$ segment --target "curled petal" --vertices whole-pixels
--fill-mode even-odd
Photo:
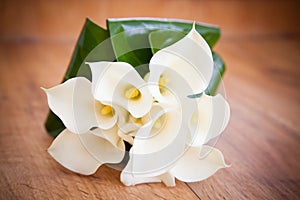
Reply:
[[[119,140],[115,140],[112,135],[116,135],[117,130],[112,129],[110,130],[102,130],[103,135],[107,134],[108,136],[104,137],[100,137],[91,132],[89,132],[83,135],[79,135],[82,144],[89,153],[100,162],[105,163],[117,163],[121,162],[125,154],[125,145],[123,141],[119,138]]]
[[[92,63],[87,63],[90,65],[92,72],[92,88],[93,94],[95,98],[103,103],[111,105],[116,104],[123,107],[129,111],[133,116],[138,118],[146,114],[150,110],[152,103],[152,97],[146,84],[144,80],[140,76],[137,72],[130,64],[122,62],[96,62]]]
[[[91,83],[86,78],[80,77],[70,79],[63,83],[57,86],[53,87],[49,89],[42,89],[46,92],[50,109],[60,118],[66,127],[68,129],[72,132],[77,133],[84,133],[88,131],[91,127],[97,126],[97,121],[94,108],[94,100],[91,91]]]
[[[66,129],[58,135],[48,149],[49,154],[58,162],[65,167],[70,170],[81,174],[88,175],[95,173],[98,168],[103,164],[93,157],[84,147],[81,142],[79,135],[73,134]]]
[[[194,182],[203,180],[208,178],[214,174],[218,169],[229,167],[225,163],[223,155],[219,150],[212,147],[203,145],[199,147],[190,147],[170,171],[170,173],[178,179],[185,182]]]
[[[81,174],[88,175],[92,174],[104,163],[118,163],[123,159],[125,146],[123,150],[115,147],[108,141],[100,137],[96,136],[90,132],[78,135],[71,132],[66,129],[56,138],[48,149],[49,154],[58,162],[62,165],[70,170]]]
[[[229,105],[222,95],[219,94],[215,96],[210,96],[203,94],[198,100],[198,109],[191,118],[189,122],[189,128],[191,135],[190,141],[188,145],[197,146],[204,144],[213,138],[221,134],[226,127],[229,121],[230,115],[230,109]]]
[[[181,77],[187,84],[191,91],[180,90],[184,95],[193,94],[202,92],[206,89],[211,78],[213,70],[213,60],[211,51],[208,45],[198,32],[193,28],[189,34],[182,39],[172,45],[161,50],[154,54],[150,62],[149,68],[150,70],[149,82],[157,86],[151,90],[152,93],[155,98],[160,98],[159,93],[159,87],[158,87],[161,77],[165,77],[166,79],[165,87],[170,88],[170,90],[177,91],[176,87],[180,87],[180,85],[175,83],[179,80],[177,79],[174,74]]]

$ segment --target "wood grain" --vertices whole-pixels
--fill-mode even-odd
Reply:
[[[0,26],[0,174],[0,199],[300,199],[300,119],[300,56],[300,43],[299,26],[295,26],[298,2],[294,1],[226,1],[212,1],[159,1],[139,2],[129,1],[125,4],[120,1],[87,1],[84,5],[77,2],[63,1],[59,5],[54,1],[29,1],[25,4],[20,1],[1,1]],[[233,167],[218,172],[213,176],[205,181],[187,184],[177,181],[177,187],[167,188],[162,184],[145,184],[134,187],[124,187],[119,180],[120,172],[107,167],[102,167],[92,176],[81,176],[64,169],[49,156],[46,151],[52,140],[46,133],[43,126],[48,110],[46,98],[39,86],[50,87],[60,82],[66,69],[77,37],[84,20],[87,15],[95,19],[99,24],[104,25],[106,17],[154,16],[193,19],[219,24],[224,28],[224,36],[216,47],[225,60],[228,67],[225,76],[223,90],[231,106],[232,117],[228,127],[218,142],[217,147],[223,151],[227,162]],[[174,12],[182,7],[182,12]],[[230,11],[225,17],[225,10]],[[250,12],[252,17],[248,18]]]

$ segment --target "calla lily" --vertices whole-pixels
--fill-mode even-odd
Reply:
[[[219,169],[226,167],[222,153],[215,148],[204,145],[209,140],[219,135],[226,128],[230,114],[228,102],[220,95],[213,97],[205,95],[203,91],[206,89],[211,78],[213,70],[213,62],[211,50],[205,41],[193,26],[188,35],[176,43],[157,52],[152,58],[149,65],[150,73],[145,78],[148,82],[151,93],[163,109],[150,109],[155,113],[154,117],[147,123],[142,126],[136,134],[130,153],[130,160],[121,175],[121,181],[126,185],[133,185],[148,182],[163,182],[169,186],[175,185],[175,178],[183,181],[190,182],[199,181],[207,178],[212,175]],[[162,125],[159,130],[155,130],[155,124],[162,119],[162,115],[165,122],[163,127]],[[188,94],[203,93],[202,97],[199,99],[188,98]],[[200,159],[200,152],[206,152],[206,156]]]
[[[181,112],[180,108],[176,107],[170,107],[167,105],[159,104],[155,104],[152,108],[150,112],[150,118],[152,119],[142,126],[137,132],[135,136],[133,145],[131,149],[133,160],[132,164],[134,171],[138,174],[152,174],[152,176],[156,176],[166,172],[173,162],[177,160],[182,154],[184,150],[186,141],[185,142],[185,138],[186,126],[181,123]]]
[[[190,132],[189,145],[194,146],[199,146],[204,144],[221,134],[226,127],[229,121],[230,115],[230,109],[229,105],[222,95],[219,94],[215,96],[209,96],[203,93],[201,97],[197,100],[198,105],[198,109],[194,113],[191,118],[189,122],[189,130]]]
[[[156,176],[152,176],[152,174],[145,174],[141,175],[136,173],[133,166],[134,157],[132,157],[130,159],[127,165],[122,172],[120,178],[123,183],[128,186],[144,183],[158,182],[162,182],[168,186],[175,186],[175,178],[182,181],[187,182],[194,182],[203,180],[208,178],[218,171],[218,170],[223,168],[230,167],[225,163],[223,155],[218,149],[205,145],[197,147],[192,147],[188,148],[186,152],[178,159],[168,171],[162,174]],[[133,156],[135,155],[129,154]]]
[[[126,185],[132,185],[149,182],[163,182],[169,186],[175,186],[175,178],[188,182],[199,181],[209,177],[219,169],[227,166],[224,161],[222,153],[216,149],[204,145],[200,145],[191,147],[188,143],[192,141],[185,141],[188,131],[181,118],[181,113],[179,108],[163,104],[155,103],[150,112],[150,120],[146,123],[136,132],[133,145],[130,151],[130,159],[127,165],[121,175],[121,181]],[[199,160],[200,156],[200,152],[209,154],[204,158]],[[211,120],[217,120],[220,118],[214,118]],[[212,122],[207,120],[204,122]],[[198,172],[196,169],[202,170]],[[184,171],[189,171],[185,173]]]
[[[48,100],[48,104],[50,108],[62,121],[68,130],[74,133],[79,133],[77,134],[85,133],[94,127],[98,127],[104,129],[109,129],[115,125],[117,121],[117,115],[113,113],[113,108],[110,106],[102,104],[100,101],[95,100],[92,94],[92,85],[90,81],[85,78],[80,77],[70,79],[63,83],[57,86],[53,87],[49,89],[42,89],[46,92]]]
[[[92,63],[87,63],[90,65],[92,72],[92,90],[94,95],[96,99],[107,104],[111,105],[116,104],[128,110],[133,117],[137,118],[144,116],[150,110],[152,103],[152,96],[149,90],[146,86],[146,83],[134,68],[130,64],[122,62],[96,62]]]
[[[102,164],[107,163],[117,163],[121,162],[124,156],[125,152],[125,146],[123,141],[117,141],[113,142],[106,137],[109,133],[111,139],[114,137],[111,135],[117,135],[115,129],[105,131],[105,132],[98,131],[96,134],[91,131],[81,134],[77,134],[73,133],[66,129],[56,138],[48,149],[49,154],[58,162],[62,165],[70,170],[81,174],[88,175],[93,174]]]
[[[132,185],[151,182],[162,182],[168,186],[174,186],[176,177],[180,181],[191,182],[203,180],[214,174],[219,169],[228,167],[225,163],[222,153],[218,150],[205,144],[211,139],[220,135],[228,124],[230,113],[229,105],[221,95],[210,97],[203,92],[207,87],[213,73],[213,60],[210,48],[202,37],[193,26],[192,30],[182,39],[172,45],[157,52],[152,58],[149,64],[150,73],[143,79],[130,64],[122,62],[98,62],[86,63],[90,66],[92,73],[92,82],[80,77],[71,79],[60,85],[49,89],[44,89],[47,95],[49,106],[54,113],[60,117],[67,129],[62,132],[54,141],[47,151],[61,164],[72,171],[87,175],[93,173],[104,163],[118,163],[123,159],[125,148],[124,140],[133,145],[129,153],[130,159],[121,174],[121,181],[126,185]],[[202,93],[201,99],[189,98],[188,96],[197,93]]]
[[[166,93],[162,92],[162,88],[167,88],[177,94],[182,94],[183,96],[187,96],[191,94],[200,93],[206,89],[211,78],[213,70],[213,60],[211,51],[208,45],[201,35],[195,30],[194,24],[192,29],[185,37],[174,44],[160,50],[154,54],[150,61],[149,66],[150,71],[149,80],[150,84],[155,86],[150,88],[152,95],[159,101],[169,102],[168,97],[170,93]],[[186,85],[178,84],[178,76],[185,81]]]

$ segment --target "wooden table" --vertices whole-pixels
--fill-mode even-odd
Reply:
[[[230,1],[227,5],[219,1],[206,2],[184,1],[168,1],[158,8],[159,1],[139,3],[140,9],[131,9],[134,4],[130,1],[122,7],[118,0],[110,3],[89,1],[86,5],[80,5],[78,1],[73,4],[67,1],[60,4],[30,1],[27,5],[21,1],[14,4],[4,0],[4,10],[0,16],[1,33],[0,48],[0,165],[0,199],[300,199],[300,81],[300,45],[299,28],[292,26],[288,20],[294,20],[297,3],[293,2],[284,3],[280,1],[271,4],[267,1],[255,2]],[[98,23],[103,26],[106,17],[143,16],[160,16],[202,20],[224,25],[224,36],[216,48],[228,65],[224,81],[225,94],[231,106],[231,119],[228,127],[216,146],[223,151],[227,162],[231,164],[231,168],[218,171],[215,175],[205,181],[188,184],[178,181],[176,187],[166,187],[162,184],[145,184],[127,188],[119,182],[120,172],[104,166],[91,176],[78,175],[63,168],[50,157],[46,151],[53,139],[47,134],[43,126],[48,110],[46,98],[39,86],[49,87],[59,83],[65,71],[83,21],[90,8],[92,18],[101,19]],[[241,7],[248,8],[247,13],[254,12],[263,18],[255,20],[251,17],[247,23],[239,23],[237,19],[244,16]],[[192,12],[183,11],[175,14],[172,10],[178,9],[183,5]],[[221,16],[222,7],[233,11],[226,17]],[[77,9],[79,10],[72,20],[69,15]],[[262,11],[259,6],[263,4],[270,13]],[[101,15],[94,7],[100,6]],[[203,7],[207,8],[206,13],[200,12]],[[265,29],[257,30],[265,25]],[[286,12],[279,12],[281,8]],[[277,26],[272,23],[278,21]],[[77,19],[79,23],[74,25]],[[152,11],[157,7],[156,12]]]

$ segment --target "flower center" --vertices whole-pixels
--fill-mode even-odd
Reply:
[[[111,115],[112,113],[112,107],[107,105],[104,105],[101,110],[100,113],[103,115]]]
[[[157,119],[153,126],[155,129],[160,129],[162,126],[162,121],[159,117],[159,119]]]
[[[162,76],[160,76],[159,83],[158,82],[159,86],[160,90],[161,89],[168,83],[168,79],[166,77]]]
[[[128,89],[125,91],[125,97],[128,99],[134,100],[139,98],[141,95],[140,91],[136,88],[134,87],[132,87]]]
[[[96,100],[95,103],[95,108],[97,112],[98,116],[100,113],[100,115],[105,116],[109,116],[109,117],[113,116],[113,113],[114,111],[112,107],[108,105],[104,105],[100,102]]]
[[[159,88],[161,93],[164,93],[165,91],[165,86],[169,81],[166,77],[161,75],[158,83]]]

